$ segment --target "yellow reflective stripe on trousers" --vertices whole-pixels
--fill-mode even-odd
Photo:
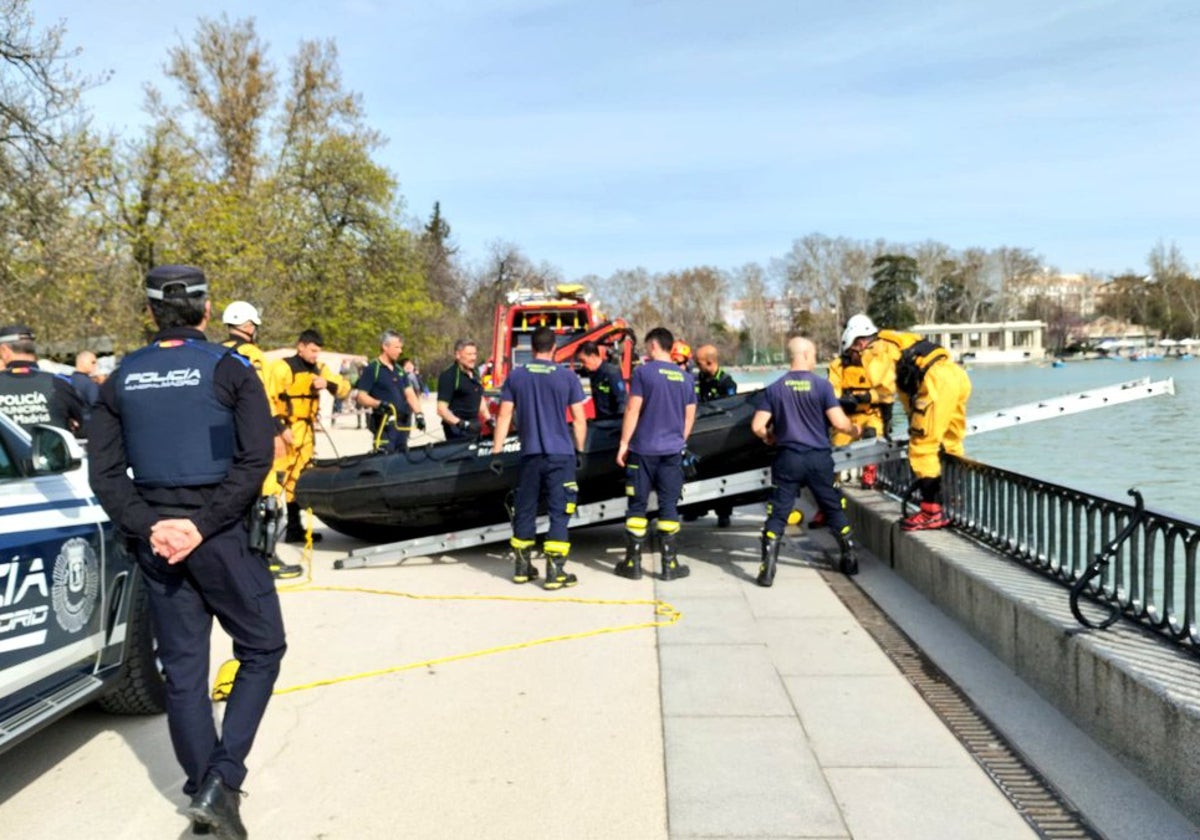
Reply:
[[[566,541],[545,540],[543,547],[546,554],[559,557],[564,557],[568,556],[570,549],[570,543]]]
[[[657,524],[657,529],[660,533],[673,534],[679,532],[681,527],[679,521],[665,520],[660,519]]]
[[[509,538],[510,546],[515,549],[526,549],[531,548],[536,544],[536,540],[527,540],[514,537]]]
[[[648,525],[648,520],[644,517],[634,516],[626,518],[625,525],[626,530],[635,536],[640,537],[645,537]]]

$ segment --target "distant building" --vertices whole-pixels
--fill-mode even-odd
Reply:
[[[1059,305],[1066,311],[1078,314],[1084,318],[1092,318],[1096,313],[1098,302],[1102,300],[1106,290],[1104,282],[1085,274],[1063,274],[1044,272],[1021,279],[1021,285],[1013,291],[1021,311],[1038,298],[1051,301]]]
[[[1102,316],[1073,330],[1071,337],[1079,343],[1098,348],[1103,344],[1115,349],[1145,349],[1157,344],[1161,337],[1161,331],[1108,316]]]
[[[762,301],[769,330],[780,332],[785,332],[791,327],[791,307],[789,301],[784,298],[767,298]],[[747,301],[739,299],[728,301],[723,308],[721,314],[723,322],[734,330],[740,330],[746,328],[746,311]]]
[[[909,331],[920,334],[946,348],[957,362],[968,361],[978,363],[1006,363],[1044,360],[1046,322],[1033,320],[983,323],[923,324],[911,327]]]

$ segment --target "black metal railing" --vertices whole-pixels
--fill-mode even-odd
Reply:
[[[943,504],[956,530],[1070,588],[1107,547],[1109,558],[1101,573],[1083,588],[1083,594],[1094,603],[1086,610],[1117,612],[1196,653],[1200,653],[1200,630],[1197,626],[1197,602],[1200,590],[1197,574],[1197,556],[1200,551],[1200,523],[1146,509],[1135,521],[1135,505],[965,459],[943,454]],[[902,499],[912,484],[912,475],[905,459],[879,465],[879,483],[890,493]],[[1115,547],[1110,544],[1133,521],[1129,536]]]

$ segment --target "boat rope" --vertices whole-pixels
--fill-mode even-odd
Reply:
[[[396,665],[345,675],[320,679],[301,684],[277,688],[273,693],[277,695],[295,693],[315,688],[365,679],[550,644],[624,632],[670,626],[681,619],[683,613],[667,602],[655,599],[600,599],[596,598],[426,594],[417,594],[405,591],[360,587],[314,585],[312,574],[312,525],[307,530],[301,561],[305,568],[304,581],[277,587],[280,593],[338,592],[393,597],[417,601],[443,601],[520,603],[600,606],[650,606],[654,608],[654,619],[545,637]],[[312,515],[310,509],[307,519],[311,523]]]
[[[1138,490],[1131,488],[1126,492],[1135,499],[1134,509],[1126,525],[1094,558],[1085,571],[1071,586],[1069,600],[1071,612],[1080,624],[1091,629],[1106,629],[1120,618],[1122,611],[1121,605],[1117,603],[1106,604],[1110,614],[1099,623],[1092,622],[1082,612],[1079,605],[1079,599],[1092,580],[1100,575],[1116,554],[1121,544],[1132,535],[1145,514],[1143,495]]]

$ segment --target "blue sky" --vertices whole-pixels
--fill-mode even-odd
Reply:
[[[97,126],[132,134],[144,124],[142,85],[165,86],[160,72],[169,47],[191,37],[199,16],[252,17],[281,68],[302,39],[335,39],[346,88],[362,93],[368,120],[390,139],[378,157],[398,177],[410,214],[426,216],[437,199],[466,258],[483,259],[488,242],[506,240],[573,277],[641,266],[657,271],[700,265],[734,268],[751,260],[765,264],[807,233],[908,243],[934,238],[955,247],[1011,245],[1030,248],[1063,272],[1141,270],[1156,240],[1175,241],[1192,264],[1200,264],[1200,49],[1200,5],[1191,0],[920,1],[610,0],[604,3],[504,0],[285,2],[35,0],[38,24],[66,20],[68,44],[84,50],[74,65],[86,72],[113,71],[111,81],[87,95]]]

